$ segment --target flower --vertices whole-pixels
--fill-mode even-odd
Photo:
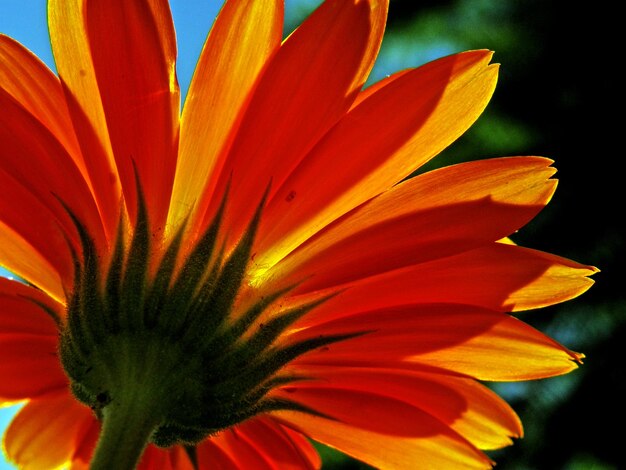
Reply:
[[[481,451],[507,446],[523,432],[514,410],[478,381],[528,380],[568,373],[582,357],[508,314],[568,301],[589,288],[595,268],[513,244],[507,237],[527,223],[548,203],[556,187],[550,160],[538,157],[511,157],[458,164],[404,179],[459,137],[480,115],[495,88],[497,72],[489,51],[467,51],[400,73],[362,90],[382,39],[388,5],[385,0],[327,0],[283,42],[281,0],[227,1],[204,46],[181,115],[175,69],[176,43],[167,1],[49,0],[49,22],[58,78],[16,41],[0,35],[0,264],[29,282],[0,279],[0,399],[5,402],[28,401],[4,434],[5,453],[23,469],[48,469],[70,462],[72,468],[86,468],[96,447],[93,468],[146,468],[319,468],[320,462],[309,437],[380,468],[489,468],[493,462]]]

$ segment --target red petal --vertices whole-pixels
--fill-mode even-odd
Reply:
[[[272,465],[254,446],[250,444],[248,440],[241,436],[236,426],[223,431],[217,435],[212,437],[211,441],[217,445],[228,457],[231,461],[235,463],[235,468],[243,470],[245,469],[266,470],[275,470]]]
[[[21,283],[0,277],[0,335],[6,336],[14,334],[39,335],[57,338],[58,334],[57,326],[50,315],[43,310],[42,305],[51,310],[60,317],[63,315],[62,307],[40,291],[40,290]]]
[[[30,114],[46,128],[58,141],[72,159],[94,195],[110,238],[114,234],[119,210],[117,194],[111,187],[108,171],[104,171],[101,176],[94,178],[94,168],[101,168],[101,164],[94,166],[94,158],[90,159],[86,162],[81,151],[81,145],[77,139],[73,123],[61,82],[38,58],[20,44],[5,36],[0,36],[0,88],[7,92]],[[93,158],[94,152],[90,150],[88,154]]]
[[[86,421],[84,429],[80,434],[82,437],[76,441],[76,446],[75,451],[71,459],[71,470],[88,470],[90,461],[98,439],[100,431],[100,424],[95,415],[91,414],[91,419]]]
[[[304,440],[294,442],[291,435],[279,424],[261,416],[243,423],[237,427],[239,434],[245,438],[253,446],[271,463],[276,470],[303,470],[307,469],[312,470],[319,468],[320,461],[310,443]],[[311,459],[312,455],[316,456]]]
[[[574,369],[583,356],[573,352],[526,324],[513,317],[481,308],[455,304],[433,304],[429,305],[409,305],[381,310],[374,310],[342,318],[295,332],[289,341],[298,341],[323,335],[338,335],[362,332],[366,334],[310,352],[299,359],[294,364],[365,365],[384,364],[388,367],[404,368],[404,363],[420,364],[426,367],[432,367],[485,380],[507,381],[514,380],[527,380],[563,374]]]
[[[97,205],[86,182],[71,157],[47,128],[4,91],[0,90],[0,139],[3,143],[0,154],[4,163],[0,176],[0,190],[2,194],[0,208],[0,219],[21,235],[39,251],[52,261],[57,257],[58,261],[52,263],[63,276],[67,271],[67,264],[71,264],[64,236],[73,241],[77,239],[74,225],[60,201],[67,206],[86,228],[94,239],[97,247],[103,252],[107,244]],[[42,223],[32,223],[38,216],[51,225],[46,231]]]
[[[548,306],[576,297],[588,289],[594,282],[587,277],[598,271],[594,268],[542,252],[508,244],[494,243],[486,247],[469,251],[458,255],[423,263],[364,279],[348,285],[341,293],[323,304],[305,317],[305,321],[312,322],[362,311],[415,303],[456,303],[480,306],[499,311],[518,311]]]
[[[0,335],[0,376],[4,377],[0,384],[0,400],[10,401],[40,396],[55,391],[67,388],[68,382],[57,356],[57,337],[51,336],[9,334],[11,335]]]
[[[551,160],[533,157],[520,157],[486,160],[456,165],[423,174],[400,184],[352,212],[299,248],[265,274],[271,278],[307,279],[298,289],[302,292],[329,287],[405,266],[452,255],[493,242],[517,230],[534,217],[549,200],[556,186],[556,181],[548,178],[556,171],[550,166]]]
[[[224,152],[219,152],[226,147],[229,134],[238,121],[261,72],[267,61],[280,45],[283,25],[283,0],[232,0],[225,3],[213,26],[205,44],[186,98],[181,121],[181,139],[169,219],[173,229],[193,211],[203,214],[209,201],[200,197],[206,190],[210,194],[223,163]]]
[[[135,167],[139,176],[155,230],[163,229],[168,208],[176,161],[179,117],[179,90],[175,74],[176,49],[173,25],[168,3],[164,1],[88,0],[85,4],[85,21],[95,73],[101,97],[112,147],[119,172],[126,201],[133,220],[136,209],[136,192]]]
[[[0,88],[6,91],[54,135],[71,156],[83,175],[86,171],[78,143],[73,128],[62,87],[58,77],[53,74],[47,66],[23,46],[7,36],[0,35]]]
[[[166,449],[159,448],[153,445],[148,445],[142,456],[141,460],[136,470],[193,470],[194,467],[182,447],[176,446],[172,448]]]
[[[473,380],[450,375],[402,370],[362,368],[330,367],[309,367],[298,368],[298,373],[304,376],[315,377],[312,381],[299,383],[286,388],[289,397],[297,397],[300,389],[305,388],[333,394],[335,389],[348,389],[374,393],[406,402],[424,411],[460,434],[480,449],[496,449],[511,444],[510,436],[521,437],[522,431],[521,423],[511,408],[489,389]]]
[[[303,404],[330,418],[326,419],[305,413],[289,412],[279,412],[274,414],[310,437],[340,450],[379,468],[392,469],[420,468],[426,461],[433,468],[490,468],[490,462],[488,458],[446,425],[407,402],[375,393],[344,389],[317,389],[302,388],[292,393],[286,393],[284,397]]]
[[[497,67],[487,65],[492,55],[486,51],[474,51],[440,59],[401,76],[376,92],[347,114],[317,145],[286,181],[273,180],[273,184],[281,185],[273,198],[268,204],[259,236],[261,252],[268,252],[267,263],[273,264],[326,225],[371,198],[390,188],[445,148],[469,128],[485,107],[495,87]]]
[[[205,470],[239,470],[240,468],[234,460],[230,458],[228,453],[223,450],[220,446],[213,442],[213,439],[207,439],[197,447],[197,456],[199,469]]]
[[[68,461],[74,453],[76,447],[83,438],[86,426],[92,418],[92,411],[79,403],[67,392],[32,400],[24,406],[10,424],[4,437],[4,445],[9,459],[18,464],[20,469],[29,470],[37,470],[57,468]]]
[[[118,173],[113,156],[99,90],[95,75],[84,18],[86,1],[82,0],[48,0],[48,19],[51,43],[57,70],[59,74],[73,125],[99,206],[109,239],[114,239],[120,212],[120,186]]]
[[[312,147],[346,112],[364,83],[373,64],[382,38],[387,10],[387,2],[330,0],[325,2],[294,32],[288,37],[269,63],[254,92],[236,135],[223,169],[215,194],[221,194],[229,183],[232,189],[229,201],[230,227],[235,238],[248,223],[268,184],[278,187]],[[208,215],[212,216],[222,197],[214,197]]]

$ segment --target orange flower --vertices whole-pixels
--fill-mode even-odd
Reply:
[[[479,382],[536,379],[570,372],[582,358],[507,313],[561,303],[589,289],[595,268],[512,244],[507,238],[547,205],[556,186],[550,159],[515,156],[450,166],[402,181],[461,135],[483,111],[495,87],[497,70],[488,51],[463,52],[393,76],[365,90],[361,90],[379,50],[388,8],[387,0],[328,0],[282,42],[282,0],[226,1],[204,47],[181,115],[175,70],[176,48],[173,25],[167,1],[49,0],[49,22],[58,78],[16,41],[0,35],[0,264],[28,281],[28,285],[0,278],[0,400],[7,402],[28,400],[3,437],[6,454],[22,468],[42,470],[71,462],[71,468],[86,468],[98,441],[95,469],[115,450],[135,446],[138,459],[146,439],[152,442],[143,453],[140,469],[240,468],[318,468],[321,464],[307,436],[380,468],[489,468],[492,463],[480,450],[501,448],[523,433],[520,422],[509,406]]]

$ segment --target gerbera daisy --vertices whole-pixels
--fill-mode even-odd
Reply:
[[[508,313],[551,305],[575,297],[589,288],[595,268],[512,244],[507,237],[528,222],[550,199],[556,186],[550,160],[537,157],[513,157],[465,163],[406,178],[459,137],[480,116],[494,89],[498,70],[489,51],[469,51],[398,73],[363,91],[382,39],[388,6],[385,0],[327,0],[284,41],[282,0],[230,0],[225,3],[204,46],[181,114],[176,74],[176,41],[166,0],[48,0],[49,24],[58,77],[16,41],[0,35],[0,264],[26,280],[27,284],[0,278],[0,399],[5,402],[27,401],[4,435],[4,451],[21,468],[38,470],[59,467],[106,469],[146,468],[307,469],[321,466],[309,437],[380,468],[487,468],[493,464],[481,450],[501,448],[523,432],[512,409],[479,381],[531,380],[570,372],[582,358]]]

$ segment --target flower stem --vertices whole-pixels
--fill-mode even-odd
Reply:
[[[89,470],[132,470],[136,468],[151,435],[159,423],[158,417],[150,407],[149,401],[136,392],[129,396],[124,396],[122,400],[112,401],[102,409],[103,421],[101,432]]]

